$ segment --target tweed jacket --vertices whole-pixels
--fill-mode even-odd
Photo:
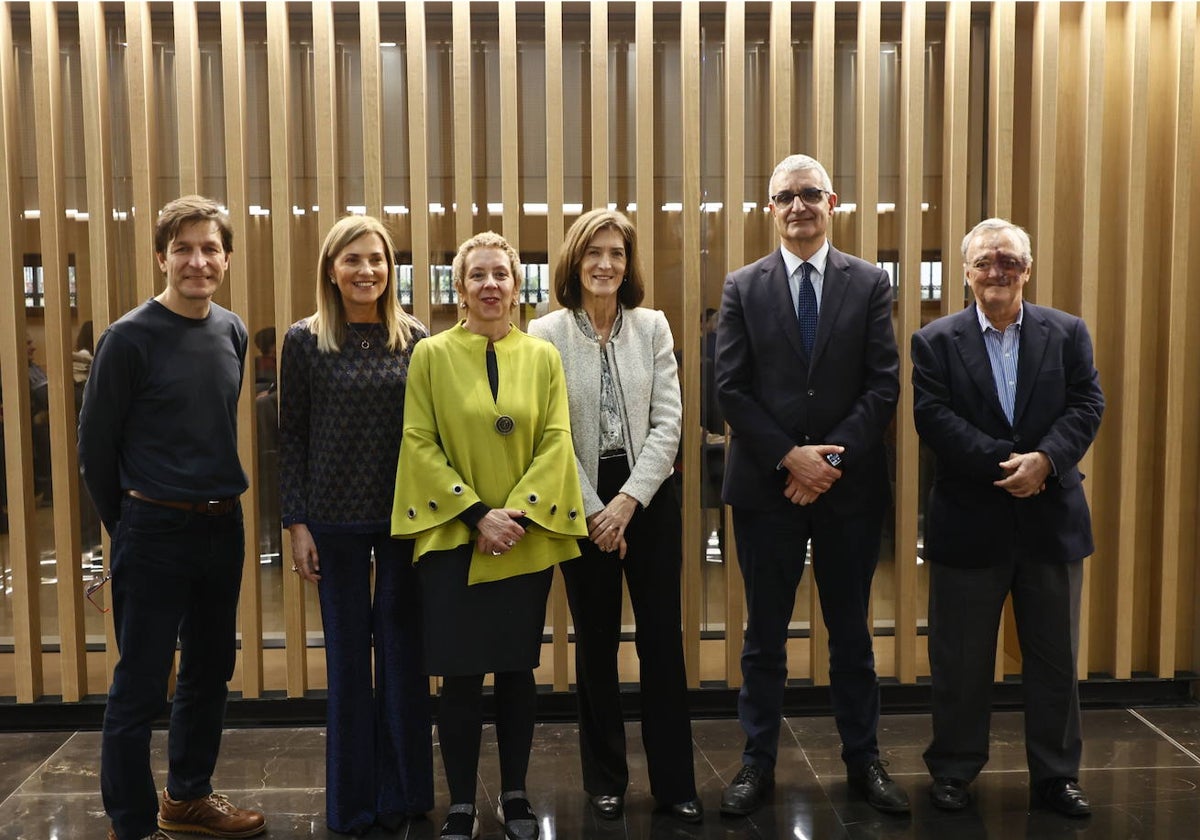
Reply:
[[[644,506],[648,505],[664,480],[672,474],[681,436],[682,409],[673,338],[664,313],[646,308],[623,308],[621,330],[602,351],[598,343],[580,330],[572,310],[562,308],[530,322],[529,333],[554,343],[561,355],[566,378],[575,454],[577,458],[586,515],[597,513],[605,507],[596,490],[599,461],[601,354],[606,354],[618,390],[630,476],[621,489]]]
[[[587,534],[576,464],[572,457],[570,423],[560,358],[551,346],[514,328],[502,339],[493,343],[499,374],[498,395],[493,399],[486,371],[487,338],[468,331],[460,324],[415,345],[409,368],[402,442],[400,449],[391,524],[391,536],[414,538],[417,562],[431,551],[447,550],[472,542],[473,534],[458,516],[479,501],[491,508],[522,509],[531,523],[516,547],[499,556],[472,553],[468,583],[474,584],[535,572],[579,555],[577,539]]]

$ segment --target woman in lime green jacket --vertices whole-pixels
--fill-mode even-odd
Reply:
[[[392,521],[392,536],[413,538],[422,593],[426,668],[444,678],[438,714],[439,738],[452,804],[440,837],[466,840],[476,834],[475,791],[482,718],[483,675],[493,673],[501,779],[498,815],[510,840],[531,840],[539,835],[538,822],[524,789],[533,731],[537,691],[532,670],[538,665],[553,564],[579,555],[576,539],[588,535],[572,442],[564,377],[558,352],[549,343],[526,335],[510,323],[521,269],[517,254],[500,235],[484,232],[463,243],[453,263],[454,282],[465,318],[451,329],[417,344],[410,365]]]

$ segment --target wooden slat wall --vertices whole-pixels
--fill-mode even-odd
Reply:
[[[77,464],[74,415],[75,409],[71,357],[73,342],[68,284],[65,220],[65,188],[61,67],[59,59],[58,8],[52,3],[31,6],[34,108],[38,119],[37,167],[40,243],[45,286],[44,315],[49,400],[51,468],[55,501],[53,513],[53,543],[56,556],[58,628],[60,651],[61,694],[65,701],[79,701],[87,692],[81,584],[81,553],[79,531]]]
[[[288,129],[293,111],[289,87],[292,77],[290,26],[285,3],[267,5],[268,101],[274,118],[270,122],[270,173],[272,213],[271,218],[272,265],[278,278],[293,278],[292,206],[293,202],[291,183],[293,158]],[[286,673],[286,690],[289,697],[303,696],[308,685],[305,619],[304,583],[297,575],[286,572],[282,574]],[[296,310],[290,282],[274,282],[275,330],[280,344]],[[290,538],[282,541],[282,566],[286,570],[292,567]]]
[[[83,103],[85,148],[94,151],[86,159],[87,203],[88,208],[113,208],[112,149],[112,120],[110,112],[109,79],[106,50],[106,25],[100,4],[79,5],[81,83],[83,91]],[[119,314],[117,310],[116,253],[114,221],[110,212],[102,210],[88,214],[89,270],[92,276],[90,303],[94,337],[98,336]],[[105,673],[111,673],[118,659],[112,615],[105,615]],[[102,532],[102,546],[105,572],[110,571],[111,553],[108,532]],[[90,504],[88,500],[80,500],[80,506]]]
[[[743,211],[743,204],[752,201],[757,209],[765,199],[762,195],[745,195],[746,155],[745,133],[731,130],[726,139],[724,170],[726,186],[725,201],[726,274],[745,264],[746,215]],[[727,537],[725,541],[726,559],[723,578],[725,589],[723,603],[725,615],[724,625],[727,639],[724,649],[723,671],[727,685],[740,688],[742,681],[740,666],[741,640],[744,629],[745,605],[744,590],[733,540]],[[724,94],[728,126],[744,126],[747,117],[745,103],[745,4],[739,0],[727,4],[725,33],[726,79]],[[724,519],[724,534],[733,535],[731,512],[726,508]]]
[[[235,231],[249,231],[248,193],[245,40],[241,1],[221,3],[221,41],[225,154],[226,206]],[[244,697],[260,697],[264,687],[262,584],[259,572],[259,516],[246,514],[243,574],[239,607],[241,646],[241,692]],[[232,308],[252,324],[255,314],[246,241],[236,241],[227,278]],[[256,464],[259,442],[255,399],[240,399],[238,409],[238,451],[242,464]],[[255,394],[255,367],[252,362],[245,365],[242,387],[244,395]],[[258,499],[260,477],[256,469],[246,469],[249,483],[244,499]]]
[[[683,475],[700,476],[700,436],[702,428],[700,416],[700,313],[702,309],[699,284],[685,283],[682,291],[684,318],[682,329],[675,327],[676,342],[682,341],[683,368],[681,374],[683,393]],[[682,163],[683,173],[699,172],[701,147],[700,86],[700,23],[699,0],[685,0],[681,4],[680,24]],[[682,573],[682,614],[684,625],[684,652],[690,687],[697,688],[700,680],[699,639],[702,582],[699,562],[684,562]],[[683,181],[682,240],[682,277],[701,276],[701,186],[699,177],[685,177]],[[700,537],[700,481],[685,482],[683,490],[683,557],[698,558],[702,552]]]
[[[31,703],[44,694],[39,586],[41,577],[34,525],[33,472],[29,392],[25,359],[26,313],[23,285],[13,282],[6,285],[7,292],[0,295],[0,379],[6,399],[3,443],[6,453],[6,482],[9,531],[9,556],[12,570],[15,694],[18,702]],[[0,1],[0,189],[0,268],[14,278],[21,276],[22,255],[20,225],[24,203],[21,194],[20,115],[10,3]]]
[[[682,357],[685,418],[684,475],[699,475],[701,312],[717,293],[722,274],[760,256],[776,239],[760,195],[746,193],[786,153],[810,152],[835,173],[853,171],[853,215],[847,245],[869,260],[886,250],[899,253],[898,337],[902,354],[902,391],[897,428],[895,573],[876,582],[875,602],[891,601],[895,618],[894,657],[880,672],[911,684],[924,676],[922,570],[916,563],[919,479],[909,380],[908,336],[926,318],[961,307],[960,237],[984,215],[1005,215],[1030,230],[1036,255],[1031,298],[1081,314],[1092,329],[1109,408],[1099,440],[1081,466],[1096,516],[1097,553],[1086,565],[1080,674],[1173,676],[1200,668],[1196,551],[1200,461],[1200,327],[1190,315],[1200,304],[1197,137],[1196,3],[965,3],[701,2],[433,4],[372,0],[359,4],[265,4],[266,78],[247,73],[248,57],[264,53],[244,35],[250,20],[262,32],[261,6],[239,3],[13,4],[0,0],[0,219],[0,261],[19,277],[22,253],[40,249],[46,278],[45,308],[28,318],[18,283],[0,297],[0,381],[9,397],[5,415],[15,697],[27,703],[57,692],[68,702],[104,690],[86,682],[70,357],[74,328],[87,311],[99,332],[122,313],[116,301],[142,301],[161,287],[150,244],[155,214],[174,178],[184,193],[220,182],[238,234],[228,285],[232,307],[254,328],[273,322],[279,335],[310,307],[311,255],[343,206],[346,179],[362,179],[367,212],[381,216],[384,202],[407,204],[396,245],[413,256],[415,315],[438,325],[455,315],[430,302],[430,262],[475,232],[488,200],[474,158],[479,130],[498,151],[503,233],[513,242],[554,262],[569,222],[563,203],[578,182],[585,208],[634,200],[649,302],[667,311]],[[690,684],[715,671],[736,688],[744,608],[728,520],[724,574],[703,576],[699,487],[685,483],[684,635]],[[249,698],[282,688],[295,698],[309,691],[307,635],[317,629],[283,541],[283,675],[265,669],[263,591],[257,556],[257,517],[247,516],[240,689]],[[53,614],[43,616],[24,361],[24,335],[40,328],[52,385],[54,511],[48,512],[58,564]],[[520,200],[531,190],[516,122],[530,107],[545,118],[546,232],[526,217]],[[384,77],[380,26],[403,15],[405,37],[404,136],[384,136],[385,96],[402,82]],[[79,129],[84,139],[87,222],[69,220],[63,131]],[[548,611],[554,632],[548,679],[558,691],[570,688],[568,615],[560,581]],[[503,128],[472,125],[480,88],[478,50],[498,59]],[[827,682],[825,640],[815,599],[806,606],[811,631],[792,676]],[[747,70],[760,59],[746,44],[748,28],[767,35],[765,114],[748,113]],[[923,307],[917,281],[925,251],[942,249],[944,295]],[[67,126],[60,76],[78,51],[83,125]],[[545,49],[545,88],[523,88],[517,62],[530,37]],[[253,465],[257,454],[251,369],[239,417],[241,457]],[[221,90],[204,91],[199,63],[218,16]],[[722,609],[728,637],[717,651],[702,635],[704,602]],[[725,215],[715,227],[701,211],[703,179],[716,175]],[[39,115],[37,148],[22,149],[21,87]],[[341,148],[338,121],[361,105],[362,148]],[[432,223],[428,199],[435,187],[458,205],[453,226]],[[269,137],[251,137],[247,94],[270,107]],[[223,118],[224,146],[219,155],[202,155],[206,120]],[[81,310],[73,314],[65,288],[69,252],[80,272]],[[356,53],[361,66],[362,103],[341,101],[354,86],[341,77]],[[879,55],[900,47],[898,89],[884,83]],[[1012,674],[1018,652],[1008,624],[996,675]],[[42,638],[62,639],[53,680],[43,673]],[[250,216],[254,182],[269,194],[270,220]],[[386,172],[385,143],[404,146],[407,170]],[[126,222],[112,219],[122,178],[135,210]],[[169,90],[176,120],[159,120],[157,90]],[[622,60],[630,22],[635,33],[628,65],[610,72],[610,54]],[[856,50],[854,80],[834,74],[848,48]],[[682,288],[666,287],[654,267],[678,267]],[[901,99],[895,124],[878,121],[895,90]],[[856,136],[838,136],[839,113],[850,109]],[[874,212],[899,183],[895,217]],[[161,172],[158,149],[178,150],[178,166]],[[23,188],[23,160],[36,161],[36,189]],[[110,80],[114,33],[128,45]],[[701,129],[725,125],[724,142],[710,146]],[[896,140],[900,151],[895,172],[879,151]],[[319,218],[292,216],[292,206],[319,205]],[[447,30],[451,44],[427,41],[426,29]],[[292,128],[307,113],[315,127],[303,138]],[[723,593],[705,593],[705,577],[723,582]],[[662,173],[677,162],[684,176],[677,184]],[[20,55],[32,56],[32,74],[18,72]],[[940,161],[924,141],[941,136]],[[852,46],[838,42],[837,32],[857,32]],[[715,57],[723,75],[700,72]],[[679,126],[662,125],[678,103]],[[566,21],[583,37],[563,39]]]

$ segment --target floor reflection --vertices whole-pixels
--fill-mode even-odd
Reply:
[[[581,788],[574,726],[539,725],[528,782],[531,799],[542,820],[543,839],[617,840],[648,838],[715,840],[823,840],[827,838],[930,838],[937,840],[1037,840],[1079,835],[1094,838],[1194,838],[1200,819],[1200,708],[1087,711],[1084,716],[1085,746],[1081,779],[1096,812],[1089,820],[1075,821],[1029,809],[1020,713],[995,714],[990,764],[972,788],[975,800],[968,810],[949,815],[932,808],[925,795],[928,781],[920,755],[929,736],[928,716],[885,716],[880,736],[892,776],[908,789],[914,805],[912,816],[901,818],[881,816],[850,792],[841,769],[833,723],[829,718],[788,719],[774,794],[766,806],[749,819],[725,820],[717,812],[721,789],[738,769],[743,736],[734,720],[705,720],[694,723],[697,783],[708,814],[702,826],[685,826],[653,812],[636,723],[628,727],[632,779],[624,819],[610,823],[594,818]],[[81,840],[102,836],[106,824],[97,787],[98,733],[0,733],[0,840]],[[233,729],[227,733],[215,783],[239,802],[266,810],[273,839],[337,838],[323,826],[324,732],[319,728]],[[501,840],[504,833],[491,814],[499,772],[492,730],[484,738],[478,799],[483,816],[483,840]],[[369,837],[434,838],[448,802],[439,764],[436,812],[390,835],[377,828]],[[156,732],[153,747],[159,785],[163,783],[165,737]]]

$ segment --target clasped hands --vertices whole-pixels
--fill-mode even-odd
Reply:
[[[824,459],[827,454],[840,454],[845,451],[843,446],[832,444],[794,446],[784,457],[781,464],[787,472],[784,494],[793,504],[803,506],[813,503],[824,493],[829,490],[842,475],[842,470],[835,468]]]
[[[603,552],[617,551],[620,558],[624,559],[627,549],[625,530],[638,504],[637,500],[625,493],[620,492],[600,511],[587,518],[590,540]]]
[[[1047,455],[1039,451],[1025,453],[1013,453],[1007,461],[1000,462],[999,466],[1005,472],[1005,478],[993,482],[994,486],[1006,491],[1015,498],[1027,498],[1041,493],[1045,488],[1045,482],[1051,471],[1051,463]]]
[[[478,532],[476,548],[480,553],[498,556],[505,553],[512,548],[522,539],[526,532],[517,520],[526,515],[525,511],[517,509],[494,508],[481,518],[476,525]]]

